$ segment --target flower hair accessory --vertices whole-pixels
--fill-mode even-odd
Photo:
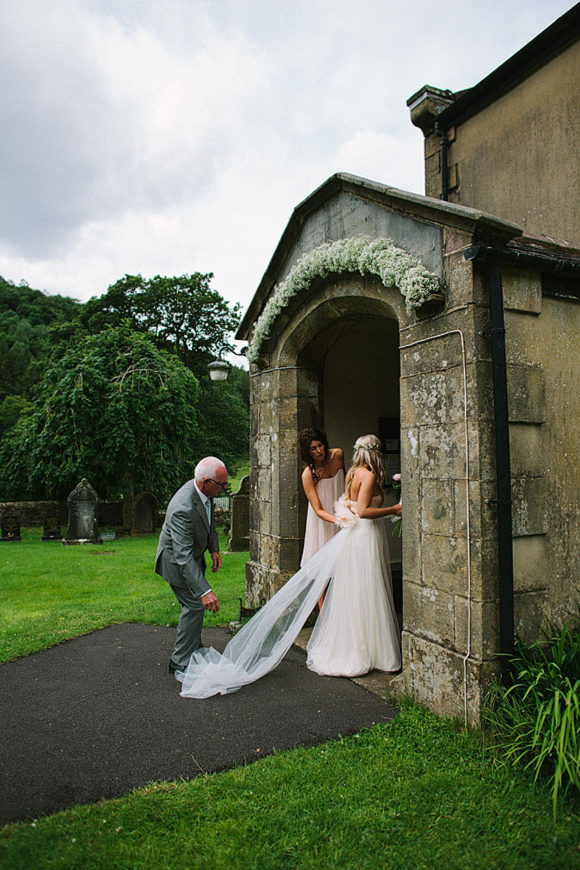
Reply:
[[[379,445],[363,445],[355,443],[352,449],[355,450],[366,450],[379,453],[382,455],[382,451]]]

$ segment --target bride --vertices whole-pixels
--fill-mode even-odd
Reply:
[[[399,632],[393,601],[387,538],[384,517],[401,514],[401,504],[383,508],[384,466],[379,438],[367,434],[356,440],[352,465],[347,474],[345,492],[336,504],[335,511],[341,530],[307,562],[231,640],[222,654],[211,648],[202,648],[193,654],[186,671],[175,675],[182,683],[181,696],[202,698],[234,691],[260,678],[277,666],[290,647],[325,589],[327,593],[307,648],[307,667],[320,674],[335,676],[358,676],[375,668],[393,672],[400,668]]]

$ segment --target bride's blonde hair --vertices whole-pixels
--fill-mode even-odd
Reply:
[[[384,462],[380,439],[376,436],[372,434],[359,437],[355,442],[352,463],[347,474],[345,486],[346,497],[350,497],[350,486],[354,475],[357,469],[362,467],[366,467],[373,472],[377,479],[377,484],[382,487],[385,477]]]

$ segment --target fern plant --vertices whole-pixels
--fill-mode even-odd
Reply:
[[[553,625],[545,635],[545,641],[527,645],[518,640],[511,663],[511,679],[507,686],[497,680],[493,681],[482,713],[492,735],[490,747],[511,764],[523,766],[533,771],[535,779],[546,776],[551,786],[554,819],[556,818],[558,795],[580,790],[580,628],[567,626],[560,629]]]

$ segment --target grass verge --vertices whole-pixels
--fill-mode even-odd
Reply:
[[[3,622],[0,626],[0,660],[5,661],[47,648],[62,641],[114,623],[135,622],[164,625],[177,625],[179,607],[169,587],[153,570],[158,534],[107,541],[100,545],[64,546],[57,542],[41,542],[42,529],[23,529],[21,542],[4,544],[0,552],[0,590]],[[218,614],[206,614],[205,626],[224,624],[239,617],[239,597],[244,595],[246,553],[226,553],[227,540],[221,535],[220,545],[223,553],[223,567],[217,575],[208,575],[223,607]]]
[[[504,766],[493,766],[476,737],[458,733],[454,725],[418,708],[407,705],[393,722],[315,747],[276,754],[246,767],[185,782],[152,784],[123,798],[80,807],[31,823],[6,826],[0,836],[0,854],[6,867],[160,868],[330,868],[466,868],[571,868],[580,866],[578,842],[579,817],[567,807],[553,826],[549,790],[531,784],[529,776]]]

